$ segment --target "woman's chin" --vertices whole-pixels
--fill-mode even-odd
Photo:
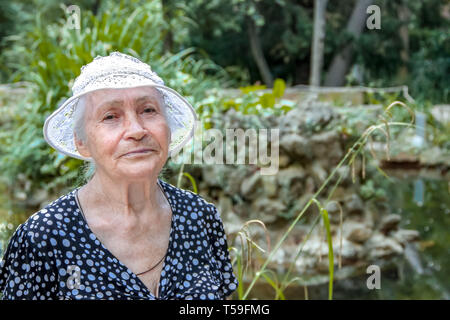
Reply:
[[[153,175],[159,171],[156,165],[155,164],[147,163],[141,164],[135,163],[137,164],[132,164],[124,166],[123,167],[120,171],[122,172],[121,176],[128,180],[138,180],[145,179]]]

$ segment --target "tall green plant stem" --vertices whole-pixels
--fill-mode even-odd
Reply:
[[[265,261],[260,270],[257,271],[253,279],[242,298],[245,300],[249,294],[256,282],[264,271],[276,252],[289,234],[293,229],[304,213],[315,200],[324,188],[333,177],[337,171],[354,152],[352,159],[354,159],[356,155],[366,143],[367,139],[374,130],[380,129],[384,126],[390,125],[407,126],[411,126],[411,123],[395,122],[390,122],[377,125],[370,126],[361,136],[350,149],[345,156],[339,163],[337,167],[334,169],[330,175],[324,182],[318,190],[308,202],[301,212],[297,216],[283,235],[274,247]],[[359,148],[355,151],[355,146],[359,146]]]

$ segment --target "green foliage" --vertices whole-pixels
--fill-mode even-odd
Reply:
[[[242,112],[244,114],[265,114],[280,115],[292,109],[292,105],[290,105],[288,101],[279,99],[284,95],[285,83],[282,79],[275,79],[274,87],[267,92],[266,87],[261,85],[241,87],[240,89],[244,95],[235,99],[230,99],[223,101],[225,110],[232,108]]]
[[[375,86],[388,86],[404,84],[410,86],[410,94],[416,99],[433,101],[437,103],[444,103],[449,101],[449,89],[450,81],[448,75],[450,71],[450,36],[448,30],[450,24],[448,18],[444,18],[443,9],[445,2],[438,0],[399,2],[380,0],[378,4],[382,11],[381,24],[381,30],[365,31],[357,40],[354,45],[356,62],[363,66],[364,82],[371,83]],[[404,60],[400,55],[404,49],[399,31],[401,27],[406,27],[408,34],[408,59]],[[405,21],[401,21],[398,12],[403,7],[409,11],[409,18]]]
[[[420,44],[418,49],[412,55],[410,62],[410,70],[412,70],[410,79],[411,92],[416,95],[419,99],[423,100],[427,99],[433,101],[448,103],[450,100],[450,77],[448,76],[450,73],[450,36],[449,32],[443,32],[440,30],[422,30],[418,29],[413,35]]]
[[[376,188],[372,179],[370,179],[366,181],[361,185],[360,194],[364,199],[376,198],[385,199],[386,197],[386,193],[383,188]]]
[[[130,7],[130,1],[121,1],[120,4],[106,2],[95,16],[89,10],[81,12],[81,29],[72,29],[65,18],[51,24],[43,23],[40,11],[36,14],[33,28],[24,31],[14,39],[13,45],[3,55],[9,67],[15,70],[12,79],[30,82],[32,86],[32,92],[28,99],[13,107],[14,119],[8,125],[8,130],[0,134],[0,169],[10,188],[20,187],[14,183],[20,173],[32,183],[28,191],[31,195],[37,189],[46,189],[52,192],[61,193],[61,187],[66,188],[78,183],[79,171],[82,161],[61,155],[47,145],[43,137],[42,128],[46,117],[71,95],[70,89],[82,66],[91,61],[96,55],[106,55],[116,50],[135,56],[148,63],[166,82],[170,86],[184,95],[193,104],[204,97],[207,89],[225,84],[233,84],[225,71],[192,48],[185,49],[174,55],[163,51],[163,40],[166,26],[162,17],[162,9],[159,2],[153,1],[149,2],[131,1],[134,5]],[[21,61],[14,58],[20,53]]]
[[[126,37],[136,38],[137,42],[130,45],[133,50],[144,58],[149,51],[143,52],[145,44],[138,45],[142,32],[129,32],[140,18],[132,14],[135,9],[158,7],[159,16],[153,16],[162,29],[156,33],[145,33],[144,38],[151,41],[159,38],[158,47],[165,46],[164,52],[179,52],[189,48],[196,48],[196,53],[209,57],[230,74],[239,86],[243,86],[261,79],[249,45],[248,22],[254,23],[258,30],[262,50],[274,77],[283,78],[289,84],[308,83],[314,8],[311,0],[230,0],[197,0],[187,1],[165,0],[146,1],[128,0],[117,3],[102,1],[98,12],[106,13],[105,18],[123,22],[123,39],[120,31],[111,28],[110,39],[118,39],[108,43],[122,45],[131,40]],[[324,74],[330,65],[332,58],[345,46],[351,44],[353,51],[353,62],[361,67],[361,79],[348,78],[348,83],[365,85],[384,86],[407,84],[411,89],[411,95],[418,99],[442,103],[448,102],[450,61],[449,54],[449,20],[443,12],[446,2],[442,0],[410,1],[398,1],[376,0],[382,14],[380,30],[364,30],[357,40],[345,31],[356,1],[329,1],[326,10],[326,28],[324,66]],[[0,24],[0,36],[13,35],[3,40],[6,53],[16,37],[16,32],[33,28],[37,9],[41,14],[41,21],[50,24],[64,17],[64,11],[58,10],[59,0],[35,0],[31,6],[26,0],[18,0],[12,3],[5,2],[2,6],[5,19]],[[26,65],[27,59],[23,58],[23,52],[15,45],[8,62],[2,65],[2,73],[12,79],[8,66]],[[95,10],[97,1],[93,0],[76,1],[81,8],[83,17]],[[399,33],[403,26],[408,30],[408,60],[402,58],[403,45]],[[406,21],[400,19],[399,12],[405,8],[410,12]],[[123,21],[123,12],[130,16],[130,21]],[[98,20],[107,25],[98,13]],[[217,71],[210,70],[206,73],[210,75]],[[103,40],[98,38],[100,47]],[[95,29],[91,29],[95,37]]]
[[[283,79],[276,79],[273,88],[269,89],[264,85],[252,85],[240,87],[241,94],[231,98],[216,90],[211,90],[209,95],[198,103],[198,107],[197,112],[202,115],[201,119],[205,128],[208,129],[212,127],[214,122],[212,118],[217,118],[220,123],[222,118],[222,114],[230,109],[234,109],[245,115],[260,115],[263,117],[268,115],[279,116],[286,113],[294,107],[294,102],[282,99],[286,85]]]
[[[354,61],[362,69],[362,79],[355,83],[351,78],[348,83],[379,86],[390,86],[404,84],[410,85],[412,96],[422,99],[431,99],[435,102],[448,102],[449,45],[448,32],[449,20],[442,14],[445,1],[439,0],[416,1],[416,2],[379,0],[375,2],[381,9],[381,30],[364,29],[361,35],[356,39],[345,30],[356,1],[328,1],[326,13],[326,28],[324,66],[324,74],[329,67],[333,57],[345,46],[352,45]],[[182,11],[193,23],[184,25],[176,15],[173,19],[175,25],[181,24],[186,27],[188,36],[178,43],[178,47],[193,46],[202,48],[219,64],[226,67],[239,65],[241,72],[233,75],[238,79],[243,74],[250,76],[250,81],[254,82],[261,79],[249,46],[247,21],[252,20],[259,29],[261,46],[273,76],[285,79],[287,83],[308,83],[312,33],[313,29],[313,2],[286,0],[281,1],[259,0],[208,1],[204,0],[195,0],[176,7],[178,14]],[[409,32],[409,60],[405,62],[402,56],[403,46],[399,31],[404,25]],[[399,12],[405,6],[410,13],[406,21],[399,19]]]

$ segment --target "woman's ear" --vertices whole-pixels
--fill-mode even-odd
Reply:
[[[81,156],[88,158],[92,156],[91,155],[89,151],[85,142],[77,137],[76,133],[74,133],[74,142],[76,147]]]

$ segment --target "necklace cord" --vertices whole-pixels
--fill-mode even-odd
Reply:
[[[160,259],[160,261],[158,263],[146,271],[139,273],[135,274],[137,275],[138,275],[138,276],[148,272],[152,270],[162,262],[165,257],[166,257],[167,253]]]
[[[148,272],[152,270],[162,262],[167,255],[168,249],[165,254],[154,266],[147,270],[143,272],[135,274],[138,276]],[[76,201],[78,205],[81,210],[80,211],[82,215],[86,222],[87,222],[87,220],[81,207],[80,202],[78,196],[78,189],[76,193],[75,191],[75,195]],[[167,201],[168,201],[167,197],[160,184],[158,180],[157,183],[159,187]],[[169,203],[170,205],[170,202]]]

